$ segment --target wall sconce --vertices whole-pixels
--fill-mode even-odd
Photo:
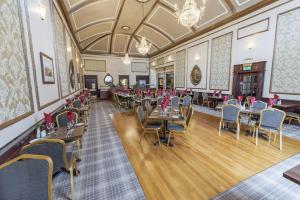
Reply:
[[[199,55],[196,55],[195,58],[196,61],[200,59]]]
[[[46,7],[42,4],[40,4],[39,7],[39,11],[41,19],[41,20],[45,20],[46,16]]]
[[[155,66],[157,64],[154,62],[152,62],[152,66]]]
[[[247,47],[250,51],[253,47],[254,49],[255,43],[252,41],[251,41],[247,44]]]
[[[67,51],[70,52],[71,52],[71,47],[67,47]]]
[[[76,58],[76,62],[79,62],[79,60],[80,59]]]

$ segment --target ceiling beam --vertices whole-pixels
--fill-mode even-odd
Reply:
[[[233,14],[237,13],[237,11],[235,7],[231,1],[229,0],[224,0],[225,4],[226,3],[230,10]]]
[[[88,5],[89,4],[99,1],[99,2],[102,1],[106,1],[104,0],[84,0],[86,1],[82,1],[78,3],[77,3],[69,9],[69,15]],[[59,0],[57,1],[61,1],[63,0]]]
[[[126,51],[128,52],[129,47],[132,41],[133,36],[135,35],[138,30],[148,17],[155,7],[159,2],[159,0],[155,0],[155,2],[149,10],[149,11],[143,18],[137,27],[132,34],[127,45]]]
[[[208,32],[220,27],[237,19],[251,13],[268,5],[274,3],[274,0],[264,0],[240,12],[236,13],[229,17],[225,19],[202,30],[196,33],[189,37],[184,38],[181,40],[173,44],[167,46],[167,47],[160,50],[152,54],[151,54],[150,58],[175,47],[186,42],[202,35]]]
[[[142,24],[146,26],[147,26],[152,29],[156,31],[157,32],[158,32],[164,36],[166,38],[172,43],[174,43],[174,40],[168,35],[167,34],[156,27],[152,25],[145,23]]]
[[[112,45],[114,37],[115,30],[119,20],[121,14],[126,0],[123,0],[121,4],[121,6],[118,13],[117,17],[113,26],[113,28],[111,36],[109,49],[109,53],[112,53]]]
[[[90,47],[97,42],[106,37],[112,34],[110,33],[106,34],[105,34],[97,38],[90,43],[85,47],[81,50],[84,51]]]
[[[98,20],[88,24],[86,24],[82,26],[78,29],[74,32],[77,33],[91,26],[103,23],[112,22],[115,20],[113,19],[106,19],[102,20]]]

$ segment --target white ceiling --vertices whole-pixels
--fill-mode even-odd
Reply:
[[[153,55],[165,50],[169,47],[180,43],[185,39],[192,37],[201,31],[219,22],[242,12],[268,0],[206,0],[206,6],[203,17],[196,25],[190,28],[184,27],[178,23],[174,8],[176,3],[180,9],[185,0],[150,0],[144,4],[144,18],[142,12],[142,4],[135,0],[63,0],[62,6],[71,25],[71,28],[81,49],[82,53],[101,54],[109,54],[124,55],[127,51],[132,56],[139,56],[136,48],[136,44],[140,39],[141,36],[145,35],[148,41],[152,43],[151,51],[148,56]],[[130,30],[122,30],[121,26],[129,26]],[[203,0],[196,0],[199,6]]]

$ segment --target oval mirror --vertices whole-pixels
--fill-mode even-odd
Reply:
[[[104,77],[104,81],[105,85],[110,86],[113,84],[113,78],[109,73]]]
[[[75,73],[73,61],[72,59],[69,64],[69,70],[70,82],[72,89],[74,89],[75,83]]]
[[[195,65],[192,70],[190,76],[191,83],[195,86],[199,84],[201,81],[202,76],[200,68],[196,65]]]

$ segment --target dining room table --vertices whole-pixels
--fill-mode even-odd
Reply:
[[[83,123],[78,123],[80,124],[76,124],[71,128],[63,127],[59,127],[55,128],[48,133],[45,138],[52,139],[59,139],[65,141],[66,143],[75,141],[82,138],[85,132],[85,127]]]
[[[185,117],[181,114],[179,109],[178,108],[174,108],[170,106],[168,106],[164,112],[159,104],[151,113],[148,117],[148,120],[153,120],[158,121],[158,120],[162,121],[162,128],[160,138],[160,142],[166,145],[167,145],[168,139],[168,123],[171,122],[175,122],[184,121],[185,119]],[[171,142],[169,145],[170,147],[174,146]],[[155,144],[156,145],[158,144],[158,140]]]
[[[223,102],[223,97],[222,96],[218,96],[214,95],[212,96],[208,96],[208,97],[213,103],[215,110],[216,108],[219,104],[219,102]]]

